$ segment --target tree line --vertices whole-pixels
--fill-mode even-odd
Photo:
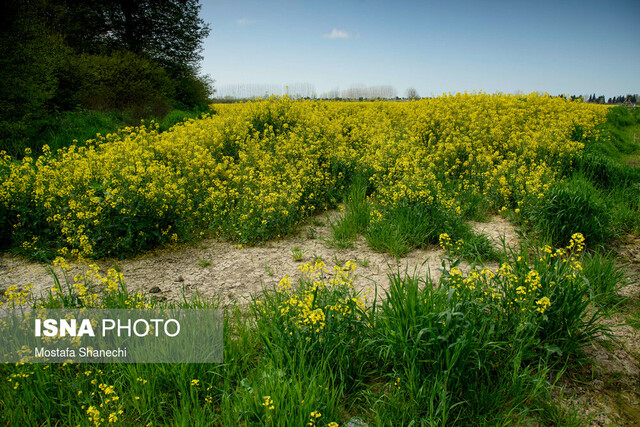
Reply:
[[[39,120],[60,112],[76,110],[125,111],[133,118],[160,116],[175,108],[190,109],[206,104],[213,89],[211,78],[199,76],[203,41],[211,30],[199,15],[200,5],[197,0],[9,0],[4,5],[0,21],[0,150],[5,149],[7,142],[27,137]]]
[[[603,104],[622,104],[626,102],[633,104],[637,104],[640,97],[638,94],[629,94],[622,96],[609,97],[607,100],[604,95],[596,96],[596,94],[592,94],[585,98],[587,102]]]

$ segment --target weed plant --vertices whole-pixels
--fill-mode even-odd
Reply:
[[[589,281],[591,291],[593,294],[592,298],[597,305],[606,308],[616,308],[625,300],[618,292],[628,284],[629,277],[625,272],[624,266],[617,263],[615,253],[611,252],[589,252],[584,255],[583,264],[585,278]]]

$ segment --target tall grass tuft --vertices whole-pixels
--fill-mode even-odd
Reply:
[[[574,233],[582,233],[590,244],[594,246],[607,243],[614,237],[615,231],[612,225],[613,214],[611,208],[607,205],[601,192],[583,176],[577,175],[551,187],[545,196],[523,210],[527,218],[539,236],[557,246],[566,245]]]
[[[602,253],[600,252],[587,252],[583,260],[584,275],[589,282],[594,302],[602,307],[609,308],[615,308],[625,299],[618,293],[622,288],[628,284],[628,278],[623,266],[616,263],[616,258],[615,253],[611,252]]]
[[[331,245],[338,248],[348,248],[353,246],[358,236],[364,232],[369,224],[371,207],[370,203],[367,199],[367,180],[359,175],[354,181],[350,191],[345,198],[345,209],[343,214],[335,221],[330,223],[332,234]]]

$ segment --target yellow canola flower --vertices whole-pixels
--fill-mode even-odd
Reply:
[[[549,298],[545,296],[535,302],[538,307],[535,310],[541,313],[544,313],[547,308],[551,306],[551,302]]]
[[[156,124],[124,129],[116,134],[100,135],[85,146],[73,145],[53,153],[48,148],[36,159],[29,152],[20,162],[0,153],[0,170],[6,171],[0,184],[0,203],[7,212],[19,212],[28,208],[41,215],[52,235],[19,242],[24,251],[36,253],[52,242],[60,255],[71,258],[118,255],[161,243],[178,242],[206,229],[244,245],[284,235],[311,215],[337,204],[351,177],[346,171],[369,171],[370,198],[377,204],[371,215],[372,223],[384,221],[387,208],[437,203],[449,213],[460,214],[462,197],[481,197],[493,208],[509,207],[524,212],[525,204],[542,198],[564,164],[583,149],[583,143],[571,140],[571,132],[579,126],[587,137],[601,138],[594,128],[606,119],[606,107],[533,93],[528,95],[486,94],[481,92],[450,95],[408,103],[385,102],[353,103],[282,98],[236,104],[212,105],[212,113],[177,125],[166,132],[159,132]],[[15,214],[13,235],[35,235],[34,223]],[[585,243],[575,234],[570,250],[582,251]]]

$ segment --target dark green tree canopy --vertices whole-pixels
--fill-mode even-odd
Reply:
[[[152,116],[158,117],[173,108],[185,109],[206,108],[214,84],[209,76],[198,76],[203,41],[209,34],[209,26],[199,17],[200,5],[198,0],[5,0],[0,19],[0,149],[15,154],[22,152],[22,147],[38,139],[41,126],[46,132],[47,121],[60,112],[78,109],[125,112],[135,119]]]
[[[198,70],[198,65],[202,57],[202,44],[210,31],[209,26],[199,17],[200,5],[198,0],[103,0],[93,1],[71,0],[52,0],[56,10],[55,17],[59,31],[64,34],[66,41],[70,47],[84,53],[103,54],[124,50],[148,57],[167,69],[170,75],[181,75]]]

